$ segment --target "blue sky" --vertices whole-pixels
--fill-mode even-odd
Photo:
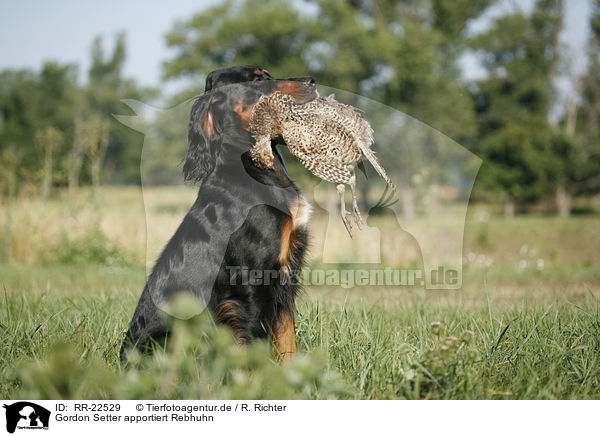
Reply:
[[[79,77],[83,80],[89,66],[90,49],[93,38],[97,35],[103,35],[106,47],[112,47],[114,34],[119,31],[126,31],[128,56],[125,69],[126,75],[137,79],[141,84],[155,86],[160,83],[161,64],[172,55],[165,45],[164,36],[172,27],[175,20],[185,20],[201,9],[217,2],[213,0],[198,1],[182,0],[169,2],[133,0],[125,2],[106,0],[99,2],[90,2],[70,0],[50,1],[19,0],[3,4],[0,19],[0,68],[30,68],[38,71],[43,61],[54,60],[64,63],[76,63],[80,66]],[[566,14],[566,27],[560,40],[567,46],[570,59],[568,65],[577,72],[585,67],[584,47],[588,32],[589,0],[565,0]],[[507,0],[504,4],[492,9],[481,19],[471,24],[472,31],[484,30],[493,17],[508,11],[518,5],[526,11],[533,5],[532,0],[526,0],[518,2]],[[480,72],[475,59],[468,59],[463,62],[466,77],[477,77]],[[167,88],[177,89],[177,83],[173,83]]]
[[[169,2],[152,0],[148,1],[136,0],[118,2],[113,0],[105,0],[98,2],[77,1],[73,0],[49,1],[21,0],[3,4],[0,20],[0,68],[31,68],[38,71],[44,60],[54,60],[64,63],[77,63],[80,68],[79,74],[80,80],[84,79],[90,64],[90,50],[94,36],[103,35],[105,47],[111,51],[115,33],[125,30],[127,37],[127,57],[125,69],[126,76],[136,78],[142,85],[157,85],[160,81],[162,62],[169,58],[170,54],[166,47],[164,35],[170,30],[176,20],[185,20],[214,1],[181,0]]]

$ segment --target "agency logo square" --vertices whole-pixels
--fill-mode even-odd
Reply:
[[[6,419],[6,429],[8,433],[14,433],[16,429],[23,430],[48,429],[51,412],[43,407],[31,402],[22,401],[8,405],[4,404]]]

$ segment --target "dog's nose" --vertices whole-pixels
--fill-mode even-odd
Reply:
[[[288,80],[298,81],[303,83],[306,85],[311,87],[315,87],[316,85],[316,81],[314,77],[310,76],[305,76],[303,77],[297,77],[289,79]]]
[[[312,86],[316,86],[316,82],[315,78],[311,76],[306,76],[308,77],[303,77],[302,80],[305,84]]]

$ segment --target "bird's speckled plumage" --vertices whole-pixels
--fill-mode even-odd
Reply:
[[[351,225],[346,219],[345,205],[343,196],[345,183],[351,186],[353,194],[353,210],[356,223],[360,229],[362,222],[356,201],[354,168],[364,155],[391,187],[396,188],[378,161],[370,147],[373,142],[373,132],[371,126],[354,107],[336,101],[333,95],[326,98],[319,97],[307,103],[299,104],[291,96],[276,92],[262,97],[254,107],[249,127],[256,141],[251,151],[252,158],[256,165],[263,168],[272,168],[273,160],[271,145],[271,139],[281,136],[289,149],[309,171],[321,179],[337,184],[341,197],[342,218],[351,236]]]

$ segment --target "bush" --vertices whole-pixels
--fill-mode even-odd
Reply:
[[[86,263],[110,265],[120,265],[124,266],[133,264],[132,256],[125,253],[105,236],[103,232],[99,230],[95,230],[82,236],[74,237],[70,237],[64,234],[61,240],[53,245],[43,253],[41,257],[42,263],[51,264],[81,264]]]

